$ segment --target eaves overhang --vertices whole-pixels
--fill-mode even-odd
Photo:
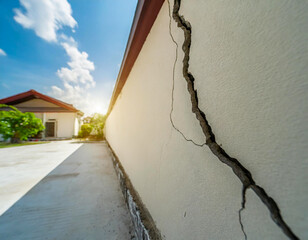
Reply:
[[[40,93],[32,89],[28,91],[5,98],[1,99],[0,100],[0,104],[3,104],[12,105],[27,101],[33,99],[41,99],[54,104],[67,110],[71,112],[81,112],[72,105],[59,100],[46,95]]]
[[[164,2],[164,0],[139,0],[136,9],[131,29],[126,48],[117,79],[110,102],[107,115],[109,115],[125,83],[136,60],[149,33]]]

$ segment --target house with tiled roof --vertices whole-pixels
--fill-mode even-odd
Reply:
[[[51,97],[38,92],[34,90],[29,90],[29,91],[14,95],[6,98],[0,99],[0,104],[4,104],[14,106],[19,110],[23,112],[33,112],[35,116],[41,119],[45,129],[42,133],[37,136],[38,138],[51,139],[64,139],[71,138],[77,135],[79,130],[83,113],[72,105]]]

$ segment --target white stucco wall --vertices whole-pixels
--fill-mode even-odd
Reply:
[[[46,113],[46,122],[47,122],[52,119],[55,119],[56,121],[56,127],[57,133],[56,137],[61,138],[71,138],[74,134],[74,128],[76,113],[64,113],[60,112],[62,113]]]
[[[205,113],[219,144],[225,149],[228,154],[238,159],[252,174],[254,179],[278,203],[284,219],[300,239],[308,239],[308,177],[307,105],[308,99],[307,88],[307,34],[308,4],[304,1],[251,1],[183,0],[180,12],[192,25],[192,44],[190,58],[190,70],[195,77],[195,87],[198,93],[200,107]],[[171,109],[172,89],[172,70],[175,59],[175,46],[171,40],[168,27],[169,19],[167,2],[165,2],[122,91],[114,107],[107,120],[105,130],[107,139],[122,163],[132,182],[151,214],[159,229],[166,239],[244,239],[239,222],[238,212],[241,207],[241,184],[230,168],[220,162],[207,147],[200,148],[184,140],[180,134],[172,127],[169,117]],[[182,64],[183,54],[181,46],[184,39],[182,30],[172,21],[172,32],[179,45],[175,74],[173,122],[189,138],[199,143],[203,142],[204,138],[197,121],[191,111],[190,99],[182,73]],[[256,195],[248,189],[246,208],[242,213],[244,227],[249,239],[288,239],[272,220],[267,209]]]
[[[38,118],[42,120],[43,123],[44,117],[44,113],[34,113],[34,115]]]
[[[36,117],[40,118],[44,124],[49,121],[54,122],[56,122],[56,136],[54,137],[61,138],[71,138],[78,133],[78,125],[76,125],[76,121],[78,122],[76,113],[54,112],[56,113],[38,113],[34,113]],[[45,120],[44,118],[44,114],[45,114]]]
[[[74,136],[77,136],[80,129],[80,121],[76,116],[74,124]]]

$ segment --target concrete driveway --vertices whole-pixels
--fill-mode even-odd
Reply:
[[[0,217],[0,239],[12,240],[57,239],[69,240],[72,239],[95,239],[117,240],[134,239],[133,230],[133,226],[120,189],[117,177],[113,168],[110,151],[105,143],[74,144],[68,143],[63,145],[63,148],[73,148],[78,149],[45,177]]]
[[[0,216],[19,199],[31,189],[35,185],[50,172],[81,146],[81,144],[71,144],[72,141],[59,141],[43,144],[7,148],[1,148],[0,151]]]

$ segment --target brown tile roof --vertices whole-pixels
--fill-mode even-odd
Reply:
[[[28,91],[5,98],[1,99],[0,100],[0,104],[4,104],[11,105],[16,104],[27,101],[33,99],[41,99],[54,104],[67,110],[74,112],[79,112],[79,110],[75,108],[72,104],[69,104],[59,100],[43,94],[32,89]]]

